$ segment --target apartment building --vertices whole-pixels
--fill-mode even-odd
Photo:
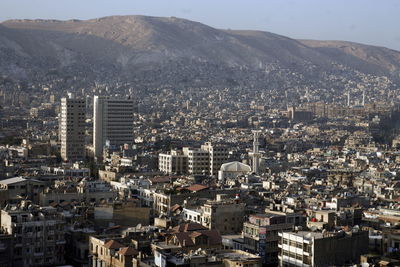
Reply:
[[[12,266],[50,266],[61,265],[64,263],[65,245],[66,242],[64,238],[65,231],[64,228],[64,220],[61,214],[55,208],[49,207],[42,207],[34,206],[28,202],[24,202],[19,206],[9,206],[1,211],[1,228],[4,234],[8,234],[13,236],[13,245]]]
[[[97,204],[104,203],[112,203],[115,198],[118,194],[112,188],[110,184],[103,181],[97,180],[92,180],[84,179],[78,183],[76,187],[70,187],[71,182],[62,181],[58,181],[55,188],[49,188],[39,195],[40,204],[44,206],[48,205],[52,203],[73,202],[84,202],[88,204],[93,203]]]
[[[326,231],[320,232],[299,231],[297,232],[279,232],[280,241],[279,245],[280,251],[279,256],[280,266],[301,266],[305,267],[324,266],[342,266],[346,264],[355,264],[359,262],[361,255],[368,253],[368,232],[364,231],[354,231],[346,232],[342,231],[338,232],[330,232]]]
[[[159,170],[167,174],[179,174],[204,175],[217,176],[222,164],[228,162],[229,152],[226,147],[213,145],[208,141],[199,148],[192,148],[186,147],[182,148],[182,151],[173,150],[168,153],[159,153]]]
[[[262,259],[264,264],[269,265],[275,265],[279,262],[278,257],[279,252],[278,243],[280,239],[277,233],[284,231],[289,231],[293,229],[294,223],[288,221],[286,216],[274,213],[266,213],[264,214],[260,214],[250,215],[248,221],[243,224],[243,229],[244,249],[249,251],[249,252],[258,254]]]
[[[164,153],[160,153],[159,156],[159,170],[164,173],[169,175],[174,174],[183,174],[187,173],[188,161],[188,156],[184,155],[182,151],[174,150],[169,151],[171,152]]]
[[[102,267],[106,266],[113,267],[133,267],[134,260],[139,254],[138,250],[127,244],[119,237],[112,238],[104,236],[89,236],[89,251],[91,258],[90,266],[97,267]]]
[[[201,207],[202,211],[202,224],[208,228],[212,230],[214,229],[219,231],[221,235],[239,233],[242,231],[244,218],[245,214],[245,204],[241,203],[237,200],[228,200],[226,201],[208,201]]]

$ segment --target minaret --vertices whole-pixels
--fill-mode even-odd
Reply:
[[[348,91],[347,96],[347,106],[350,107],[350,91]]]
[[[365,106],[365,90],[363,90],[362,99],[362,106]]]
[[[288,95],[286,90],[285,93],[285,98],[286,104],[286,108],[287,110],[289,106],[288,103]],[[253,130],[253,132],[254,132],[254,131]]]
[[[261,155],[259,152],[259,137],[261,133],[261,131],[259,130],[253,130],[254,137],[253,144],[253,151],[248,154],[252,157],[252,169],[253,173],[258,174],[259,170],[260,159]]]

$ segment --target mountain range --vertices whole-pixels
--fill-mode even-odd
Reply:
[[[221,30],[193,21],[172,17],[126,16],[113,16],[96,19],[59,21],[55,20],[10,20],[0,23],[0,76],[15,79],[37,79],[51,75],[72,75],[96,79],[117,78],[149,83],[168,79],[168,83],[174,86],[180,83],[193,83],[206,84],[205,79],[214,84],[225,80],[235,84],[243,84],[251,73],[262,73],[293,72],[309,80],[318,79],[322,73],[359,73],[390,77],[398,82],[400,75],[400,52],[386,48],[342,41],[297,40],[269,32],[245,30]]]

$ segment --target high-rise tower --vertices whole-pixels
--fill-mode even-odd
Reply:
[[[68,94],[68,97],[61,99],[61,110],[60,117],[59,130],[61,145],[61,156],[64,161],[68,161],[72,162],[77,161],[84,160],[85,156],[85,100],[79,99],[75,99],[72,94]]]
[[[131,99],[113,98],[105,96],[94,96],[94,127],[93,138],[94,154],[96,158],[101,158],[103,153],[103,148],[107,142],[112,146],[118,146],[126,144],[133,144],[134,139],[133,134],[134,108],[134,101]]]

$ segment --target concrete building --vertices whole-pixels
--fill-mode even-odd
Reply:
[[[235,200],[231,201],[209,201],[201,207],[202,211],[202,224],[212,230],[218,230],[220,234],[229,234],[240,233],[242,229],[245,213],[245,204],[239,202]]]
[[[293,223],[289,223],[286,216],[274,213],[267,213],[261,214],[250,215],[248,221],[243,224],[244,249],[249,251],[249,252],[258,254],[262,259],[264,264],[271,265],[276,265],[278,262],[278,257],[279,253],[278,242],[280,238],[278,235],[279,232],[292,230],[294,225]]]
[[[51,266],[62,265],[64,262],[64,248],[65,244],[64,233],[64,220],[61,214],[55,208],[49,207],[37,207],[31,205],[27,202],[23,202],[20,207],[7,207],[1,211],[1,230],[5,233],[13,236],[13,245],[12,266]]]
[[[101,158],[103,154],[103,147],[107,144],[111,146],[120,146],[126,144],[133,144],[134,140],[133,133],[133,126],[135,106],[132,99],[111,98],[106,96],[94,96],[94,110],[93,112],[94,116],[93,120],[94,124],[93,140],[94,154],[96,158]]]
[[[211,230],[218,230],[221,235],[241,233],[243,226],[243,219],[245,215],[245,203],[240,203],[236,200],[225,200],[213,201],[209,200],[200,207],[201,208],[193,209],[184,208],[182,212],[185,220],[201,224]],[[217,194],[217,199],[219,196]]]
[[[60,181],[59,186],[53,188],[49,188],[40,194],[39,199],[40,205],[45,206],[54,203],[59,204],[65,202],[84,202],[88,204],[93,203],[97,204],[104,203],[112,203],[115,198],[117,194],[108,183],[100,180],[90,180],[84,179],[75,186],[71,188],[68,183],[64,183],[64,181]]]
[[[169,174],[182,174],[187,173],[188,163],[188,156],[184,155],[182,151],[174,150],[172,150],[168,153],[160,153],[159,156],[159,170],[164,173]]]
[[[210,142],[206,142],[205,144],[201,146],[201,150],[207,151],[209,155],[209,174],[215,177],[218,173],[222,164],[227,162],[229,154],[227,153],[229,153],[226,147],[212,145],[212,143]]]
[[[193,175],[208,175],[209,173],[210,163],[209,152],[198,148],[192,148],[184,147],[183,149],[183,153],[188,159],[188,164],[187,173]]]
[[[281,266],[341,266],[345,264],[354,264],[359,262],[361,255],[368,253],[368,231],[346,232],[342,231],[335,233],[331,233],[326,231],[318,232],[298,231],[300,232],[280,232],[280,245],[279,243],[280,252],[279,257]]]
[[[261,258],[257,256],[250,253],[239,250],[218,250],[212,253],[212,257],[204,251],[199,252],[201,253],[186,254],[170,252],[155,250],[154,253],[154,262],[155,266],[159,267],[176,266],[193,266],[216,267],[234,267],[238,266],[257,267],[262,267]]]
[[[159,170],[167,174],[179,174],[204,175],[217,176],[222,164],[227,162],[229,157],[229,153],[226,147],[213,145],[209,142],[205,142],[200,148],[193,148],[185,147],[180,151],[173,150],[169,153],[159,153]]]
[[[131,246],[126,246],[121,238],[116,238],[114,239],[106,237],[96,236],[89,236],[89,252],[91,256],[91,261],[90,266],[97,267],[109,266],[110,267],[129,267],[133,266],[133,259],[137,257],[139,254],[138,250],[137,250]]]
[[[79,99],[75,99],[71,93],[69,96],[61,99],[61,110],[60,117],[59,130],[61,145],[61,156],[64,161],[79,161],[84,160],[85,156],[85,100]]]
[[[13,254],[14,246],[13,244],[14,240],[12,235],[8,234],[4,234],[0,232],[0,266],[7,267],[12,267],[13,265]]]
[[[45,187],[45,183],[41,181],[33,179],[28,179],[21,177],[16,177],[7,179],[0,181],[0,190],[4,190],[6,193],[6,203],[16,203],[22,200],[28,198],[38,204],[39,198],[39,194],[43,191]],[[0,203],[1,206],[5,203]]]

